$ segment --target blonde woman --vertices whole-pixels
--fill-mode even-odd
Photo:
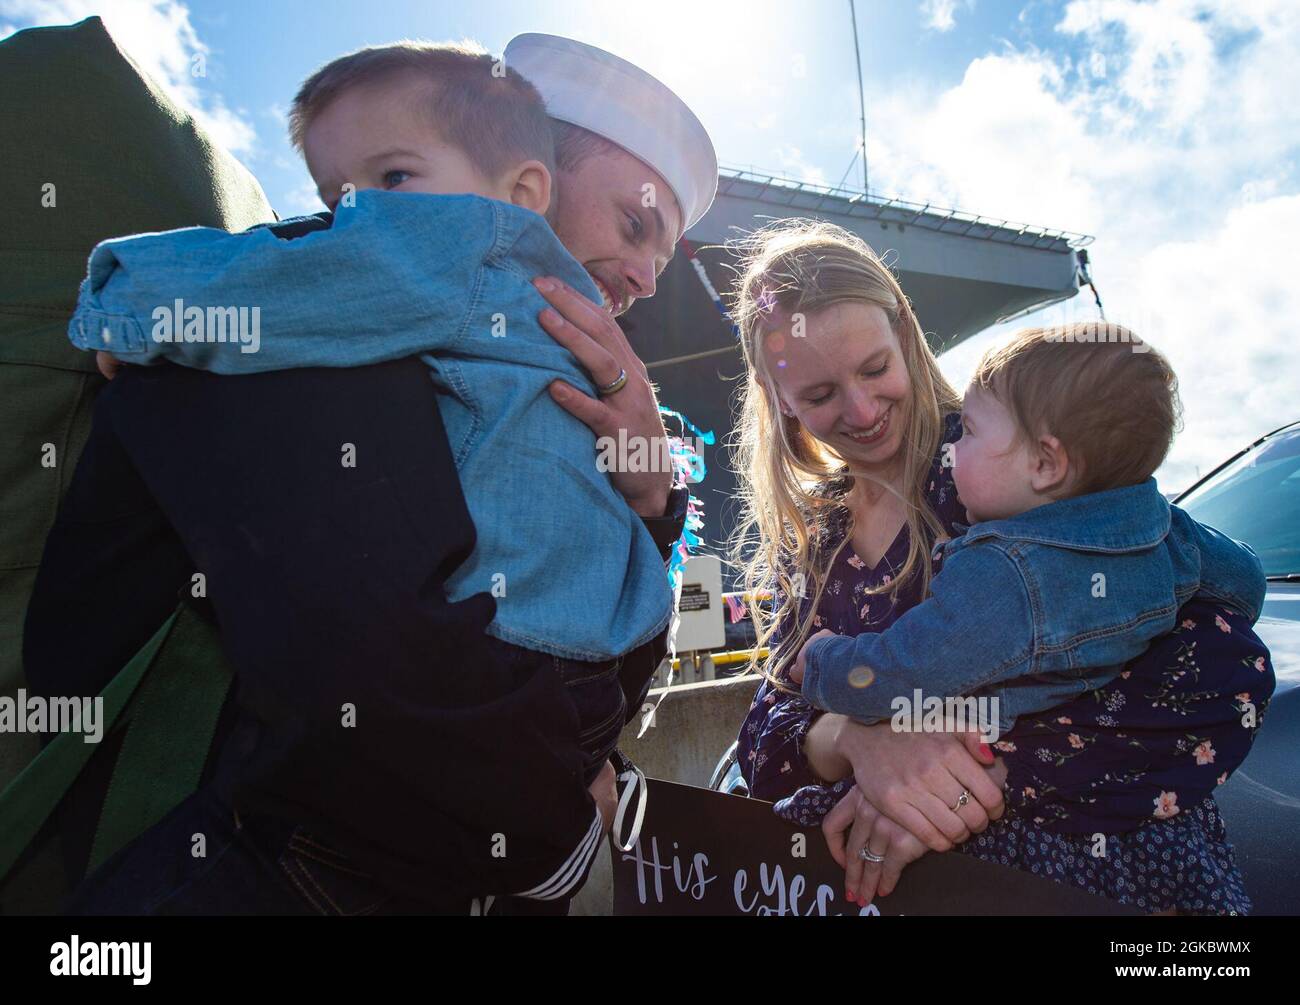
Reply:
[[[1086,693],[1037,717],[1021,717],[1013,737],[1029,737],[1050,781],[1007,791],[1012,812],[1002,818],[1006,766],[972,734],[894,732],[888,722],[868,727],[843,716],[817,713],[787,681],[790,665],[810,635],[825,629],[845,636],[884,631],[928,594],[933,544],[964,532],[967,515],[952,478],[952,446],[962,435],[959,398],[941,375],[903,292],[875,254],[857,237],[826,223],[788,220],[751,238],[735,304],[748,369],[738,442],[747,509],[737,545],[749,588],[772,587],[777,594],[774,615],[759,625],[759,642],[775,652],[740,734],[740,762],[753,796],[776,801],[778,813],[804,826],[821,823],[832,852],[846,870],[846,897],[864,903],[891,890],[903,867],[928,849],[944,851],[971,839],[962,850],[1155,912],[1242,913],[1250,908],[1212,800],[1183,807],[1160,785],[1155,817],[1175,826],[1138,828],[1110,838],[1104,870],[1079,845],[1078,831],[1095,801],[1085,795],[1094,784],[1110,785],[1139,821],[1150,796],[1140,772],[1119,778],[1104,754],[1131,745],[1124,737],[1148,731],[1152,757],[1183,779],[1194,754],[1179,747],[1187,738],[1149,701],[1151,688],[1180,689],[1180,708],[1196,702],[1178,657],[1194,652],[1206,674],[1228,674],[1268,655],[1246,620],[1194,599],[1180,607],[1177,629],[1156,639],[1104,692]],[[1156,867],[1176,845],[1185,875],[1180,884]],[[996,617],[998,597],[972,598]],[[1017,750],[1006,738],[994,745],[1009,756]],[[1057,797],[1066,790],[1085,793],[1072,803]],[[1204,717],[1223,716],[1202,701]]]
[[[953,535],[953,522],[965,519],[941,448],[960,437],[960,398],[944,379],[897,280],[862,240],[831,224],[789,219],[749,239],[734,308],[748,370],[738,429],[738,462],[746,513],[737,537],[748,586],[776,588],[774,616],[759,619],[759,645],[773,647],[770,671],[740,732],[740,763],[754,797],[786,802],[785,814],[802,822],[826,812],[844,794],[867,814],[872,806],[900,824],[890,856],[890,873],[927,849],[947,851],[1002,814],[1000,778],[990,778],[992,755],[974,734],[895,733],[886,725],[864,726],[836,714],[818,714],[800,695],[775,681],[775,672],[794,657],[810,633],[826,628],[846,635],[885,628],[926,595],[932,544]],[[969,793],[966,804],[954,808],[962,791]]]

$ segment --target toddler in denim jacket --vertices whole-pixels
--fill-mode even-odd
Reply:
[[[1177,419],[1176,380],[1164,357],[1117,325],[1061,329],[1030,329],[983,358],[963,401],[963,435],[951,450],[952,477],[971,524],[962,535],[934,547],[940,566],[928,597],[884,631],[847,637],[819,631],[804,644],[789,674],[813,705],[870,723],[891,718],[907,730],[929,713],[960,716],[994,743],[1022,718],[1067,704],[1110,683],[1155,639],[1176,630],[1179,608],[1195,597],[1256,622],[1266,590],[1262,566],[1249,547],[1201,524],[1162,498],[1152,475],[1167,453]],[[1218,753],[1213,777],[1235,770],[1247,753],[1258,720],[1243,725],[1234,713],[1207,740]],[[1148,437],[1117,442],[1091,401],[1100,400],[1102,387],[1143,415]],[[1120,830],[1143,822],[1112,818],[1097,805],[1089,815]],[[1267,699],[1273,686],[1261,687],[1258,668],[1248,667],[1252,693]],[[1187,783],[1187,795],[1215,786]],[[1222,696],[1231,712],[1233,688]],[[1015,754],[1015,743],[999,748]]]
[[[934,546],[939,569],[927,598],[884,631],[847,638],[823,630],[808,638],[789,673],[813,705],[870,723],[890,718],[930,695],[972,713],[993,741],[1021,716],[1053,708],[1112,681],[1152,640],[1174,630],[1178,608],[1195,596],[1222,604],[1255,623],[1264,602],[1264,570],[1250,547],[1198,522],[1162,497],[1151,474],[1164,459],[1178,419],[1177,381],[1163,356],[1118,325],[1108,325],[1097,342],[1070,329],[1030,329],[981,360],[962,407],[962,438],[952,446],[953,479],[971,525],[961,536]],[[1148,441],[1112,442],[1103,420],[1087,419],[1081,402],[1099,385],[1128,387],[1132,407],[1148,413]],[[982,698],[956,706],[948,698]]]
[[[958,847],[962,853],[1026,871],[1152,912],[1248,914],[1251,904],[1212,793],[1246,758],[1275,685],[1270,658],[1243,627],[1258,619],[1266,590],[1262,568],[1252,550],[1195,521],[1160,495],[1152,475],[1167,453],[1177,420],[1176,379],[1164,358],[1119,326],[1074,325],[1061,329],[1029,329],[982,359],[963,402],[963,434],[946,458],[970,524],[958,538],[936,544],[932,594],[883,631],[851,638],[820,632],[803,645],[789,674],[812,704],[868,722],[890,719],[897,730],[984,728],[1005,772],[1008,813]],[[1121,439],[1101,402],[1124,401],[1139,419]],[[1210,618],[1218,628],[1198,643],[1182,641]],[[868,840],[858,854],[869,865],[885,861]],[[851,784],[841,781],[820,802],[834,802]]]

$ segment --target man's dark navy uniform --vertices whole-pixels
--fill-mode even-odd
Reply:
[[[25,629],[25,663],[31,690],[46,695],[95,695],[160,626],[200,572],[237,683],[223,716],[200,798],[206,815],[230,807],[259,822],[271,846],[304,830],[373,876],[411,910],[461,910],[474,898],[531,889],[564,863],[590,826],[595,807],[582,779],[573,707],[544,654],[531,662],[483,632],[496,608],[487,592],[449,605],[442,584],[474,548],[475,536],[426,366],[413,358],[359,369],[303,369],[232,378],[170,366],[125,368],[99,396],[92,433],[48,541]],[[664,635],[624,656],[620,673],[630,715],[635,715],[666,648]],[[94,831],[87,789],[104,783],[91,775],[63,813],[71,868],[83,867]],[[663,517],[645,520],[665,560],[682,529],[687,492],[676,488]],[[329,224],[329,214],[274,225],[288,239]],[[345,703],[355,708],[355,726],[343,726]]]

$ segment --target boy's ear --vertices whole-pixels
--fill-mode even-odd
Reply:
[[[551,173],[541,161],[529,160],[514,168],[507,180],[510,190],[510,201],[515,205],[528,209],[545,216],[550,206],[552,183]]]
[[[1042,435],[1037,442],[1031,465],[1031,484],[1034,491],[1044,494],[1064,495],[1075,480],[1078,473],[1067,452],[1058,439],[1051,435]]]

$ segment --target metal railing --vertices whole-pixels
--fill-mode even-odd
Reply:
[[[894,197],[884,198],[878,193],[867,194],[847,187],[835,187],[795,179],[778,174],[733,166],[720,167],[718,194],[745,197],[811,212],[830,212],[845,216],[918,227],[968,238],[1029,247],[1048,248],[1060,245],[1070,249],[1085,248],[1095,240],[1093,236],[1065,230],[1047,228]]]

